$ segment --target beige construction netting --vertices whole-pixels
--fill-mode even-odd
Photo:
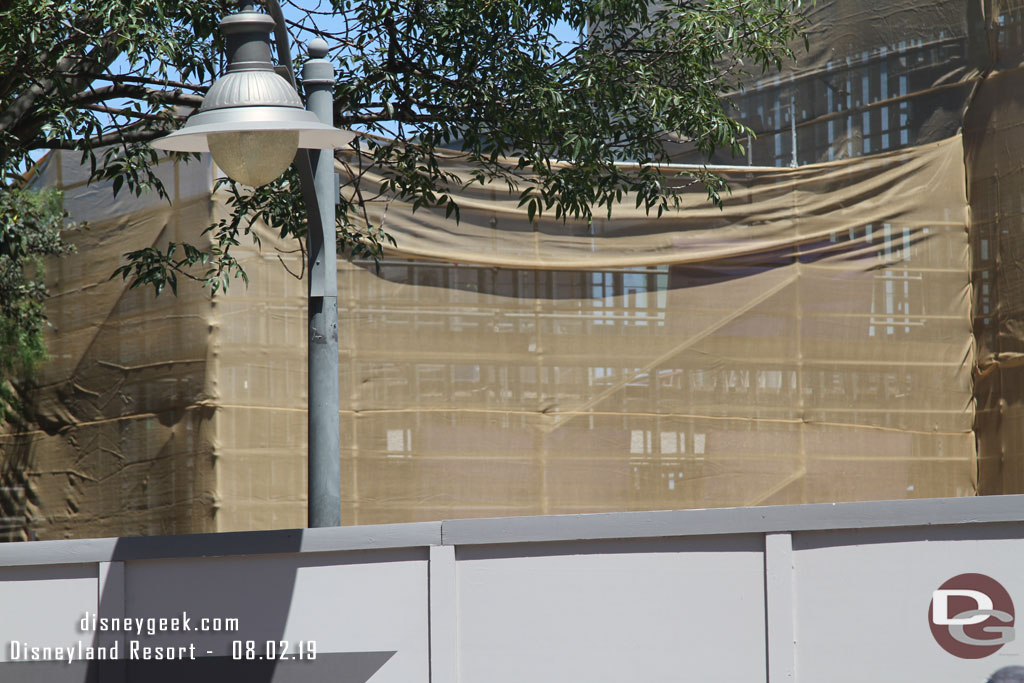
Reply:
[[[343,262],[339,267],[343,522],[349,524],[486,516],[948,496],[1020,491],[1024,485],[1024,431],[1012,419],[1021,414],[1021,228],[1020,9],[973,2],[904,3],[818,3],[814,8],[811,53],[782,75],[753,83],[737,100],[743,117],[760,133],[747,158],[717,160],[747,167],[723,169],[733,190],[720,211],[698,190],[684,196],[682,207],[656,220],[625,205],[593,222],[529,221],[514,198],[485,185],[462,193],[460,223],[398,201],[376,200],[368,209],[399,241],[381,264]],[[160,298],[107,279],[125,250],[191,238],[227,210],[208,165],[163,166],[176,203],[110,198],[108,188],[81,186],[76,156],[50,156],[40,181],[66,188],[68,207],[92,227],[69,235],[80,255],[50,265],[53,361],[39,377],[37,426],[2,438],[10,536],[84,536],[295,527],[305,520],[305,285],[287,272],[301,270],[301,256],[270,229],[260,227],[263,243],[240,251],[251,280],[215,297],[189,285]]]

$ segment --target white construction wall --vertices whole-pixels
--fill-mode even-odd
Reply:
[[[982,574],[998,582],[1014,600],[1023,601],[1024,496],[474,520],[307,530],[23,543],[0,545],[0,601],[8,618],[0,621],[0,681],[202,681],[432,683],[780,681],[983,681],[997,669],[1024,661],[1024,642],[1013,641],[986,655],[968,659],[945,651],[931,632],[929,609],[934,591],[961,574]],[[92,619],[122,626],[131,617],[131,632],[97,631]],[[118,654],[117,660],[78,660],[92,655]],[[39,655],[66,661],[34,661]],[[993,594],[997,610],[1007,606]]]

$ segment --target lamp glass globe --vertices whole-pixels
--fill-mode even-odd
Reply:
[[[238,131],[211,134],[208,139],[208,146],[215,162],[229,177],[239,183],[253,187],[259,187],[272,181],[282,174],[292,162],[298,149],[299,131]]]

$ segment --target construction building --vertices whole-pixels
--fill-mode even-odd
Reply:
[[[745,158],[715,158],[733,190],[719,211],[699,188],[684,194],[681,207],[658,218],[626,203],[592,221],[531,220],[501,188],[477,185],[460,196],[461,220],[382,198],[368,207],[398,242],[380,264],[343,260],[339,266],[342,523],[359,524],[492,516],[963,496],[1024,491],[1021,355],[1024,351],[1023,168],[1021,2],[825,2],[810,7],[810,49],[780,73],[756,79],[734,97],[740,118],[757,132]],[[63,188],[71,217],[90,226],[67,236],[79,254],[49,264],[51,361],[39,374],[32,428],[1,436],[6,534],[9,539],[141,535],[299,527],[305,525],[305,283],[297,279],[302,256],[271,227],[256,225],[262,243],[237,249],[250,280],[217,295],[183,284],[175,298],[109,279],[125,251],[203,238],[201,231],[228,211],[210,162],[159,166],[174,201],[111,194],[108,186],[85,184],[77,156],[54,153],[36,181]],[[676,155],[680,164],[697,163],[683,144]]]

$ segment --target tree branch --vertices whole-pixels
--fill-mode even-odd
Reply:
[[[138,142],[148,142],[167,134],[167,130],[160,129],[140,128],[118,132],[107,133],[99,136],[77,139],[54,139],[50,140],[40,139],[33,140],[29,144],[30,148],[45,149],[77,150],[82,151],[92,148],[115,144],[126,144]]]
[[[81,107],[84,109],[113,115],[142,120],[159,121],[167,121],[166,115],[141,112],[130,109],[112,107],[100,104],[88,104]]]
[[[192,84],[180,81],[138,76],[91,72],[87,73],[82,72],[95,80],[106,81],[117,84],[125,83],[147,85],[154,85],[172,88],[179,88],[192,90],[198,92],[207,92],[210,86],[198,84]]]
[[[112,44],[99,44],[87,55],[79,59],[67,57],[60,60],[55,70],[56,76],[42,79],[17,98],[0,116],[0,132],[12,131],[33,108],[39,98],[50,93],[62,85],[67,85],[69,90],[82,90],[92,79],[82,75],[87,73],[90,66],[98,66],[104,70],[121,52]],[[17,135],[22,139],[34,136],[38,131],[29,130]],[[62,78],[68,79],[66,84],[61,83]]]
[[[203,96],[183,93],[179,90],[170,91],[147,88],[137,85],[120,84],[95,88],[91,88],[71,97],[69,101],[73,104],[82,106],[97,103],[116,98],[129,98],[164,104],[173,104],[196,107],[202,105]]]

